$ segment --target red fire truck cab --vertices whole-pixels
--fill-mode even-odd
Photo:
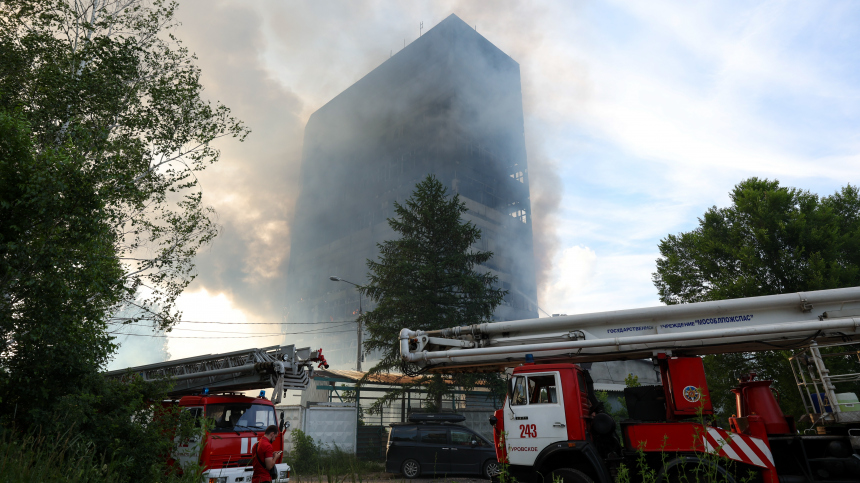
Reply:
[[[181,467],[196,460],[205,468],[204,483],[250,483],[253,470],[254,447],[268,426],[275,425],[279,427],[279,433],[272,444],[275,451],[283,451],[283,436],[288,424],[276,415],[273,403],[263,397],[254,398],[234,393],[222,393],[184,396],[177,403],[183,410],[191,412],[197,421],[208,420],[209,428],[202,441],[194,440],[177,448],[176,461]],[[275,460],[279,478],[273,483],[285,483],[289,481],[289,466],[282,462],[282,456],[278,456]]]
[[[620,423],[620,437],[614,420],[596,399],[589,372],[578,365],[566,363],[526,364],[514,369],[504,406],[491,417],[499,462],[508,463],[508,472],[520,482],[536,482],[560,479],[567,483],[614,482],[623,463],[635,480],[643,465],[656,476],[656,481],[675,481],[683,475],[691,482],[707,473],[720,474],[720,481],[739,481],[748,475],[761,482],[860,481],[860,457],[849,441],[848,427],[829,427],[819,434],[799,435],[792,418],[784,416],[770,388],[771,381],[756,381],[753,374],[742,377],[733,393],[737,395],[737,413],[729,419],[730,429],[721,429],[711,423],[713,412],[700,357],[671,357],[661,353],[654,360],[661,373],[662,385],[625,388],[625,398],[630,417]]]

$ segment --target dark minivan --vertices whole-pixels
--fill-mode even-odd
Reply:
[[[409,416],[410,423],[395,423],[391,425],[386,456],[386,471],[392,473],[401,473],[407,478],[416,478],[421,475],[478,474],[488,479],[500,471],[493,443],[470,429],[454,423],[465,421],[465,416],[454,414],[414,414]]]

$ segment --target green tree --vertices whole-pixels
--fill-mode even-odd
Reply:
[[[4,223],[0,313],[0,327],[5,345],[0,361],[6,370],[0,380],[3,403],[32,408],[60,388],[74,388],[63,372],[85,371],[104,362],[114,348],[106,334],[104,322],[124,306],[138,306],[135,318],[117,322],[136,323],[147,318],[155,328],[168,329],[179,318],[174,301],[193,278],[193,258],[200,246],[212,239],[217,231],[209,209],[203,205],[195,174],[219,158],[211,142],[220,136],[244,136],[247,131],[222,105],[213,106],[201,97],[200,73],[191,54],[167,31],[173,24],[175,2],[135,0],[5,0],[0,3],[0,108],[20,121],[19,129],[26,129],[33,159],[44,164],[31,173],[17,164],[6,164],[3,220],[21,220],[15,225]],[[41,381],[64,380],[39,394],[28,394],[43,384],[32,384],[29,376]],[[79,369],[76,359],[62,365],[47,356],[86,359]],[[19,188],[26,185],[28,201],[16,202]],[[78,237],[77,228],[91,230],[86,237]],[[79,337],[88,337],[92,344],[77,344]],[[64,210],[77,210],[71,219]]]
[[[218,231],[197,187],[196,173],[218,160],[219,152],[211,142],[222,136],[244,137],[248,132],[224,105],[212,105],[203,99],[195,59],[170,32],[177,3],[163,0],[4,0],[0,5],[0,108],[21,113],[30,128],[35,151],[51,149],[73,152],[87,161],[86,169],[98,177],[97,192],[105,204],[101,215],[117,232],[112,246],[123,267],[123,304],[138,305],[136,298],[143,296],[142,316],[166,329],[178,319],[174,301],[193,278],[193,258],[200,246],[211,240]]]
[[[146,442],[165,433],[141,415],[159,391],[139,384],[121,388],[103,382],[98,373],[116,349],[110,334],[120,323],[141,323],[168,330],[180,317],[174,301],[194,277],[193,259],[198,249],[218,234],[211,210],[204,205],[195,174],[220,157],[211,142],[225,136],[244,138],[248,130],[222,105],[204,101],[195,59],[170,32],[177,3],[161,0],[0,0],[0,283],[0,422],[31,431],[42,425],[81,428],[81,436],[111,458],[133,458],[147,464],[164,459],[164,448]],[[114,439],[131,433],[136,444],[118,445]],[[112,318],[123,309],[134,316],[123,319]],[[158,474],[150,466],[135,474]]]
[[[378,351],[383,359],[369,370],[363,381],[375,374],[399,371],[410,373],[416,368],[401,367],[398,336],[401,329],[431,330],[490,321],[494,311],[507,292],[493,287],[498,278],[490,273],[476,273],[476,266],[490,260],[493,252],[475,251],[472,246],[480,239],[481,231],[474,224],[460,220],[467,209],[457,195],[450,197],[445,186],[431,175],[418,184],[411,197],[402,205],[395,202],[395,217],[388,219],[388,223],[402,238],[378,244],[380,261],[367,260],[371,281],[359,290],[377,303],[376,308],[363,314],[360,319],[367,329],[368,337],[364,344],[365,351]],[[427,390],[434,411],[442,409],[442,398],[455,387],[470,389],[479,381],[497,392],[502,391],[501,382],[495,374],[490,377],[472,374],[436,375],[419,377],[415,382],[386,393],[372,408],[375,412],[407,391],[419,387]]]
[[[737,185],[730,194],[732,205],[725,208],[710,207],[694,231],[669,236],[660,241],[660,255],[653,279],[663,303],[672,304],[818,290],[860,285],[860,191],[849,184],[833,195],[821,197],[804,190],[780,186],[778,181],[750,178]],[[723,418],[734,413],[734,397],[728,390],[737,384],[737,375],[754,370],[761,378],[773,379],[775,388],[782,394],[784,412],[797,416],[804,412],[788,361],[789,351],[766,352],[711,355],[704,358],[710,391],[715,408]],[[846,359],[832,362],[848,366],[856,363]]]
[[[27,125],[20,117],[0,111],[0,216],[4,221],[0,226],[0,285],[3,289],[0,301],[0,328],[3,334],[0,349],[0,401],[5,416],[17,415],[20,424],[47,419],[54,396],[65,394],[88,374],[95,373],[107,360],[112,347],[105,320],[105,312],[121,299],[123,270],[112,248],[117,235],[109,221],[103,218],[104,204],[97,192],[98,177],[86,169],[86,159],[61,149],[50,149],[35,153]]]

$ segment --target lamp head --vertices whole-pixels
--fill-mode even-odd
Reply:
[[[342,280],[338,277],[334,276],[331,276],[329,277],[331,281],[340,281]]]

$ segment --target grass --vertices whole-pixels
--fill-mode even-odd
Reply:
[[[721,483],[734,480],[739,483],[750,483],[756,479],[756,472],[750,469],[745,475],[738,468],[738,462],[718,455],[729,441],[724,441],[711,451],[699,451],[704,446],[706,429],[709,425],[704,416],[704,398],[697,412],[696,421],[699,425],[693,437],[693,447],[687,452],[667,454],[664,450],[668,441],[668,435],[664,435],[658,462],[656,453],[649,456],[643,451],[644,442],[637,448],[635,466],[636,477],[633,469],[629,468],[623,463],[619,466],[615,483],[628,483],[632,481],[638,481],[642,483],[652,483],[669,480],[681,483]],[[684,461],[670,469],[666,465],[674,458],[679,458]],[[661,472],[668,473],[658,480]],[[728,440],[732,437],[730,432]]]
[[[30,434],[23,434],[12,429],[0,429],[0,483],[28,483],[40,481],[61,481],[69,483],[113,483],[127,481],[123,476],[123,469],[128,462],[108,459],[96,451],[92,444],[85,441],[70,430],[60,435]],[[198,483],[200,473],[191,471],[184,476],[174,475],[166,475],[161,482],[168,483]]]
[[[285,459],[291,468],[291,481],[298,483],[305,481],[310,481],[330,483],[362,483],[366,481],[373,475],[373,479],[379,479],[379,473],[384,472],[384,464],[380,462],[370,461],[360,459],[354,454],[344,451],[336,446],[331,449],[325,449],[317,442],[300,430],[296,429],[292,431],[293,450]]]

